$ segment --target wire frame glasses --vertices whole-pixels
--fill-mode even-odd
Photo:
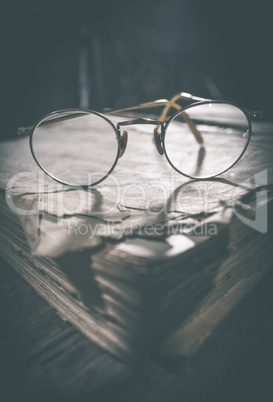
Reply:
[[[58,182],[72,186],[93,186],[104,180],[114,169],[119,159],[125,152],[127,141],[127,131],[121,132],[121,127],[136,124],[149,124],[154,125],[154,139],[158,152],[165,156],[170,165],[179,173],[192,179],[206,179],[219,175],[234,166],[240,159],[248,146],[251,136],[251,120],[261,118],[263,113],[238,107],[232,103],[201,98],[184,93],[180,93],[168,100],[164,99],[145,103],[134,107],[112,111],[107,113],[120,113],[126,111],[160,107],[164,107],[158,120],[144,118],[122,121],[114,125],[109,118],[98,112],[90,110],[75,109],[56,111],[40,119],[34,126],[18,129],[18,135],[30,135],[30,147],[32,155],[36,162],[43,171]],[[180,99],[185,99],[193,103],[183,108],[176,102]],[[178,110],[172,116],[167,118],[170,108]]]

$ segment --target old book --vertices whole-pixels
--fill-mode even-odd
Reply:
[[[57,311],[102,348],[122,359],[129,361],[155,353],[167,357],[185,356],[196,351],[208,335],[235,305],[272,266],[269,231],[271,223],[272,148],[271,127],[258,125],[245,159],[224,177],[201,182],[188,180],[171,171],[154,151],[154,146],[138,140],[142,134],[147,141],[147,131],[137,127],[131,129],[136,138],[115,176],[92,190],[74,189],[56,184],[42,174],[34,164],[29,153],[27,138],[3,143],[1,149],[1,231],[0,244],[1,254]],[[259,254],[266,256],[266,263],[259,267]],[[139,164],[139,153],[144,161]],[[115,185],[119,183],[119,194]],[[254,221],[258,215],[263,218]]]

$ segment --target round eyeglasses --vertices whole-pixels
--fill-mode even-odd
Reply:
[[[165,156],[170,165],[179,173],[192,179],[207,179],[218,175],[228,170],[238,162],[244,153],[249,143],[251,136],[251,119],[261,118],[261,112],[256,112],[245,109],[228,102],[204,99],[180,92],[170,100],[160,100],[121,110],[115,112],[160,106],[164,106],[164,110],[158,120],[142,118],[119,122],[116,126],[104,115],[95,111],[78,109],[64,110],[54,112],[42,118],[32,127],[18,129],[18,134],[30,134],[30,146],[32,154],[36,162],[43,171],[58,182],[72,186],[93,186],[104,180],[113,170],[126,149],[127,139],[127,131],[121,132],[121,127],[134,124],[155,124],[154,133],[155,144],[159,153]],[[183,108],[176,102],[179,98],[197,101]],[[167,113],[171,107],[178,111],[166,120]]]

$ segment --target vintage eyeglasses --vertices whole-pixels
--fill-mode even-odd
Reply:
[[[192,179],[206,179],[219,175],[234,166],[240,159],[248,146],[251,136],[251,120],[260,119],[263,114],[259,111],[253,111],[240,107],[228,102],[201,98],[183,92],[174,96],[169,100],[162,99],[132,107],[108,112],[107,113],[119,113],[134,110],[163,107],[160,117],[156,120],[148,118],[137,118],[119,122],[115,125],[104,115],[95,111],[78,109],[62,110],[51,113],[40,119],[34,126],[18,129],[18,135],[30,135],[30,147],[33,158],[41,169],[53,179],[63,184],[74,186],[94,186],[108,177],[125,151],[127,143],[127,131],[121,132],[121,127],[138,124],[145,124],[154,125],[154,142],[160,155],[164,154],[170,165],[179,173]],[[189,105],[183,108],[176,102],[180,99],[190,101]],[[176,110],[175,114],[166,118],[171,108]]]

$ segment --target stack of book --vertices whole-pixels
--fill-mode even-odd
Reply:
[[[270,236],[272,212],[270,177],[267,183],[252,185],[231,183],[222,179],[208,182],[206,187],[212,189],[209,209],[202,209],[197,198],[192,206],[192,213],[178,209],[175,204],[177,195],[168,203],[165,212],[149,214],[138,204],[132,205],[134,197],[128,202],[120,202],[108,217],[106,213],[99,216],[93,208],[92,213],[56,213],[52,194],[60,193],[68,197],[70,204],[79,194],[63,187],[53,193],[46,184],[38,198],[30,183],[18,180],[17,185],[6,189],[8,178],[18,172],[19,160],[14,164],[10,162],[17,153],[23,161],[27,159],[25,142],[16,142],[5,143],[1,150],[6,156],[1,158],[3,169],[0,199],[0,248],[2,257],[21,275],[55,308],[62,318],[70,322],[103,349],[123,360],[130,361],[159,353],[174,357],[177,352],[183,355],[194,353],[203,341],[224,317],[249,290],[272,266]],[[266,219],[266,227],[250,225],[261,211]],[[192,188],[187,192],[183,192],[184,204],[189,206],[193,199]],[[16,214],[11,207],[11,200],[18,209],[33,211],[31,215]],[[255,171],[257,160],[250,154],[244,165],[254,160],[248,171]],[[260,165],[260,171],[269,162],[263,155]],[[261,255],[266,256],[266,263],[261,267],[258,262]],[[107,206],[107,187],[101,187],[102,191]],[[88,228],[97,228],[91,237]],[[238,198],[231,196],[236,188]],[[46,208],[41,209],[41,197]],[[253,154],[257,150],[254,140]]]

